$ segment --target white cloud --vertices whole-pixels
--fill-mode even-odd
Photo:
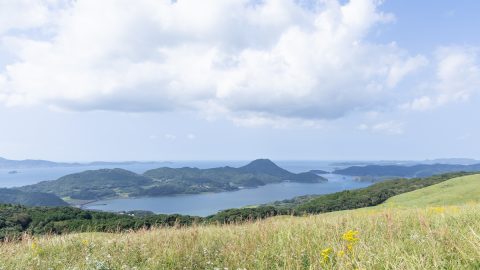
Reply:
[[[407,109],[420,111],[434,108],[454,102],[460,102],[469,100],[474,95],[480,93],[480,64],[478,54],[478,50],[474,48],[456,47],[446,47],[439,49],[436,53],[435,81],[423,86],[425,90],[422,96],[416,98],[409,102],[402,105],[402,108]]]
[[[49,19],[48,18],[49,9],[48,8],[48,1],[40,1],[20,0],[10,1],[0,1],[0,34],[13,30],[26,29],[38,27],[43,25],[47,23]]]
[[[362,124],[358,126],[358,129],[364,131],[369,131],[375,133],[390,135],[399,135],[404,133],[404,128],[405,124],[401,122],[393,121],[385,121],[387,122],[382,122],[369,125],[367,124]]]
[[[196,139],[196,135],[194,134],[190,134],[192,133],[188,134],[187,133],[187,137],[186,135],[187,139],[192,140]]]
[[[277,116],[268,114],[254,113],[246,113],[233,116],[229,116],[228,119],[232,121],[236,125],[240,127],[269,127],[277,129],[297,128],[301,128],[305,127],[310,128],[323,128],[324,124],[322,120],[315,119],[311,119],[297,118]]]
[[[164,137],[166,140],[175,140],[177,138],[176,135],[170,134],[165,134]]]
[[[387,85],[390,87],[394,87],[407,75],[427,65],[428,61],[426,57],[419,55],[414,57],[413,57],[404,62],[399,62],[394,65],[390,68],[389,73],[387,79]]]
[[[1,41],[3,46],[10,48],[15,60],[7,65],[3,74],[4,82],[0,89],[0,100],[9,105],[46,104],[51,107],[74,110],[108,110],[131,111],[194,110],[211,117],[217,113],[242,125],[270,124],[289,119],[301,119],[316,126],[316,120],[338,118],[355,111],[370,111],[389,104],[384,101],[397,91],[396,86],[410,74],[425,66],[428,61],[421,55],[412,56],[394,44],[377,44],[368,41],[369,32],[379,24],[391,22],[394,15],[379,12],[377,0],[352,0],[345,4],[334,1],[319,1],[309,10],[292,0],[269,0],[258,2],[247,0],[220,1],[216,0],[199,1],[195,0],[140,0],[135,2],[106,0],[102,1],[85,0],[61,5],[62,10],[53,10],[51,5],[44,4],[42,9],[59,14],[50,37],[39,40],[29,35],[3,34]],[[43,22],[26,23],[22,28],[35,27]]]

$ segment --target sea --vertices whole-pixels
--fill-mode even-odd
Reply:
[[[330,180],[325,183],[302,183],[286,182],[266,185],[259,187],[227,192],[194,194],[156,197],[126,198],[98,201],[82,206],[87,209],[116,212],[138,210],[151,211],[155,213],[206,216],[216,213],[221,210],[261,204],[288,199],[298,196],[306,195],[325,194],[346,190],[361,188],[370,185],[370,183],[360,182],[349,176],[330,174],[321,175]],[[121,168],[138,173],[142,173],[150,169],[165,167],[179,168],[184,167],[210,168],[227,166],[238,167],[248,164],[248,161],[169,161],[167,162],[158,162],[142,163],[75,166],[39,168],[15,169],[16,173],[11,173],[13,169],[0,169],[0,187],[16,187],[34,184],[42,181],[55,180],[62,176],[87,170],[94,170],[104,168]],[[274,161],[277,165],[292,172],[297,173],[313,170],[324,170],[330,172],[343,166],[337,166],[335,161],[304,161],[300,160],[290,161]]]

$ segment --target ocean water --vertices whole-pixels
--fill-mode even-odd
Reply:
[[[370,183],[359,182],[355,181],[350,177],[345,176],[328,174],[324,177],[328,177],[329,181],[325,183],[302,183],[286,182],[266,185],[261,187],[230,192],[212,193],[156,197],[118,199],[98,201],[84,206],[84,208],[97,210],[117,212],[121,211],[146,210],[156,213],[172,214],[176,213],[180,214],[200,216],[205,216],[213,214],[221,210],[246,206],[266,203],[288,199],[298,196],[312,194],[327,194],[349,189],[354,189],[368,186]]]
[[[365,187],[370,184],[353,181],[352,177],[331,174],[327,174],[328,182],[311,184],[287,182],[267,185],[261,187],[230,192],[212,193],[156,197],[152,198],[133,198],[98,201],[84,206],[83,208],[107,211],[115,211],[146,210],[158,213],[172,214],[176,213],[203,216],[213,214],[221,210],[265,203],[292,198],[298,196],[312,194],[325,194],[350,189]],[[33,184],[43,181],[56,179],[68,174],[104,168],[121,168],[138,173],[142,173],[150,169],[161,167],[171,167],[175,168],[186,167],[209,168],[227,166],[238,167],[248,164],[250,161],[174,161],[172,162],[146,163],[93,166],[57,167],[46,168],[11,169],[0,169],[0,187],[16,187]],[[277,165],[294,173],[298,173],[316,169],[330,171],[339,167],[333,166],[331,161],[274,161]],[[13,170],[19,171],[15,174],[8,174]]]

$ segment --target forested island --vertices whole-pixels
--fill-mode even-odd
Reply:
[[[337,174],[362,177],[366,179],[373,178],[380,178],[411,177],[426,177],[445,173],[458,172],[473,172],[480,171],[480,164],[461,165],[459,164],[419,164],[410,166],[400,165],[377,165],[357,166],[353,166],[342,169],[336,169],[333,173]]]
[[[186,167],[182,168],[172,168],[164,167],[147,171],[141,175],[124,169],[109,169],[91,170],[64,176],[56,180],[50,181],[45,181],[32,185],[21,187],[16,190],[24,192],[37,192],[53,194],[66,200],[95,200],[122,197],[159,196],[181,194],[193,194],[205,192],[218,192],[238,190],[244,188],[252,188],[272,183],[287,181],[307,183],[315,183],[328,181],[324,178],[312,172],[293,173],[281,168],[268,159],[259,159],[239,168],[223,167],[207,169],[202,169]]]

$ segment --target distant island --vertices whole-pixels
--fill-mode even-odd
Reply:
[[[407,166],[401,165],[377,165],[357,166],[353,166],[342,169],[335,170],[333,173],[337,174],[360,177],[364,179],[373,179],[378,178],[383,179],[391,177],[426,177],[445,173],[456,172],[475,172],[480,171],[480,164],[465,165],[443,164],[422,164],[418,165]]]
[[[470,165],[479,164],[480,160],[473,159],[469,158],[441,158],[437,159],[417,160],[384,160],[360,161],[362,160],[356,161],[337,161],[330,164],[332,166],[347,167],[356,166],[379,165],[383,166],[388,165],[406,166],[421,165],[433,165],[437,164],[456,165]]]
[[[72,167],[95,166],[107,166],[120,165],[143,164],[158,164],[163,163],[168,164],[168,162],[157,162],[153,161],[149,162],[135,161],[113,162],[96,161],[92,162],[84,163],[75,162],[71,163],[65,162],[57,162],[45,160],[25,159],[27,160],[13,160],[7,159],[0,157],[0,168],[15,169],[34,168],[41,168],[64,167]],[[14,170],[12,170],[12,172],[17,172]]]
[[[238,190],[244,188],[252,188],[272,183],[277,183],[287,181],[307,183],[313,183],[326,182],[327,180],[313,172],[293,173],[281,168],[268,159],[258,159],[242,167],[237,168],[229,167],[223,167],[207,169],[202,169],[186,167],[182,168],[174,168],[164,167],[147,171],[142,175],[123,169],[109,169],[91,170],[64,176],[56,180],[50,181],[45,181],[32,185],[16,188],[24,192],[39,192],[53,194],[68,201],[81,200],[88,201],[123,197],[160,196],[182,194],[193,194],[205,192],[218,192]]]

